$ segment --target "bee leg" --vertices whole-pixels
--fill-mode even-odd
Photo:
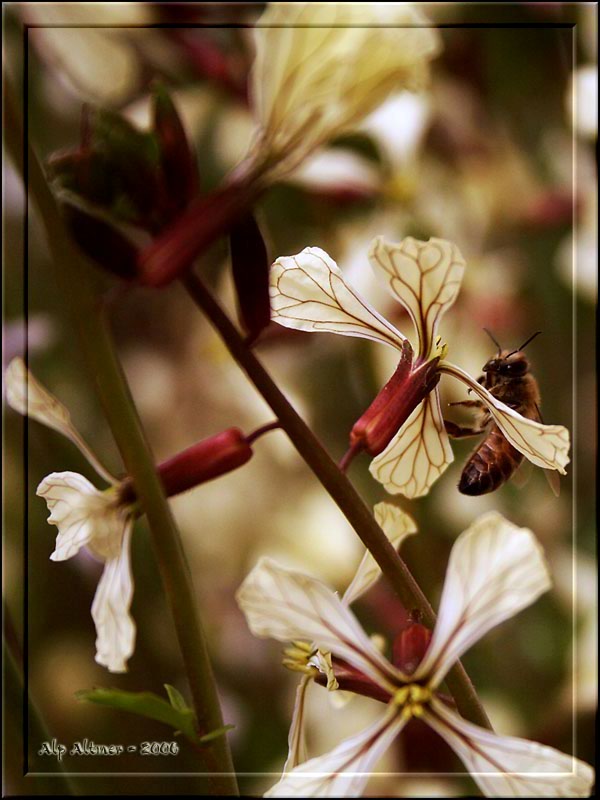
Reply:
[[[463,438],[480,435],[483,431],[483,429],[478,427],[476,428],[457,425],[453,422],[446,420],[444,420],[445,429],[449,436],[453,438]]]
[[[464,401],[457,401],[448,403],[449,406],[454,406],[475,407],[481,407],[481,402],[477,400],[466,400]]]

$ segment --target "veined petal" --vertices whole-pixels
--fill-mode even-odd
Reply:
[[[307,760],[307,754],[305,738],[304,721],[306,694],[307,690],[313,679],[309,674],[302,677],[296,691],[295,701],[290,728],[288,736],[288,756],[283,768],[284,773],[288,772]]]
[[[397,706],[390,704],[383,717],[367,729],[344,741],[333,750],[325,755],[311,759],[283,776],[281,780],[266,793],[264,797],[360,797],[377,762],[406,724]]]
[[[115,505],[115,499],[111,491],[103,492],[99,491],[82,475],[72,472],[52,473],[42,480],[37,489],[37,495],[44,498],[50,512],[47,523],[56,525],[59,531],[54,552],[50,557],[53,560],[66,560],[76,554],[82,546],[96,544],[106,552],[118,552],[124,525],[123,513]]]
[[[438,391],[436,387],[414,411],[383,452],[373,459],[369,468],[374,478],[384,485],[385,490],[392,494],[402,494],[410,499],[426,495],[431,487],[454,459],[448,436],[445,429],[440,407]]]
[[[419,341],[418,352],[421,358],[428,360],[433,356],[437,330],[441,317],[453,304],[458,294],[465,268],[465,261],[455,244],[442,239],[432,238],[425,242],[408,237],[398,243],[388,242],[378,236],[370,245],[369,258],[376,275],[381,278],[390,291],[409,313],[416,329]]]
[[[15,358],[10,363],[5,373],[6,395],[7,402],[14,410],[23,415],[31,418],[57,431],[62,434],[74,443],[102,478],[113,484],[117,483],[115,477],[110,474],[99,461],[72,423],[70,414],[66,407],[44,387],[39,382],[27,368],[22,358]]]
[[[374,515],[377,522],[389,539],[394,548],[398,549],[407,536],[417,532],[415,521],[399,507],[387,502],[380,502],[374,506]],[[377,581],[381,574],[381,569],[369,551],[367,549],[353,579],[342,597],[342,602],[348,606],[361,596]]]
[[[107,667],[110,672],[118,673],[127,671],[126,663],[134,651],[136,627],[129,612],[133,594],[133,582],[130,563],[130,540],[133,522],[129,521],[122,535],[120,551],[115,557],[106,559],[103,573],[99,582],[91,610],[97,633],[95,661],[100,664]]]
[[[570,438],[568,429],[560,425],[547,425],[524,417],[497,399],[466,372],[454,365],[445,361],[439,363],[439,371],[453,376],[469,386],[482,402],[486,405],[496,424],[509,442],[531,462],[545,469],[556,470],[561,474],[566,474],[565,468],[569,461]]]
[[[515,526],[495,511],[482,516],[460,535],[453,546],[447,570],[437,621],[429,647],[414,675],[415,680],[427,679],[430,686],[437,686],[461,654],[495,626],[531,604],[550,587],[550,578],[541,547],[530,530]]]
[[[396,682],[403,677],[374,646],[352,613],[332,590],[317,580],[296,571],[285,569],[269,558],[263,557],[246,578],[237,593],[236,598],[251,630],[256,636],[269,637],[285,642],[301,640],[313,642],[318,649],[327,651],[349,663],[387,691],[394,691]]]
[[[439,700],[434,698],[422,718],[443,737],[461,759],[486,797],[562,797],[569,798],[590,796],[594,778],[594,770],[584,762],[550,747],[519,738],[499,735],[471,724],[449,709]]]
[[[405,338],[347,285],[336,263],[321,248],[307,247],[299,255],[279,257],[271,267],[270,288],[272,319],[283,326],[300,330],[329,332],[369,339],[400,349]]]

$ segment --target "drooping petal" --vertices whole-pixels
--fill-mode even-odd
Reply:
[[[427,679],[430,686],[437,686],[461,654],[499,623],[514,615],[532,603],[550,587],[550,578],[540,545],[530,530],[515,526],[496,512],[490,512],[477,519],[454,543],[448,566],[437,621],[430,645],[414,676],[415,680]]]
[[[374,506],[374,517],[389,539],[394,548],[398,549],[407,536],[418,531],[414,520],[399,507],[387,502],[380,502]],[[369,551],[367,549],[353,579],[342,597],[342,602],[348,606],[361,596],[377,581],[381,574],[381,569]]]
[[[115,553],[119,548],[124,525],[122,513],[117,512],[111,490],[104,492],[99,491],[82,475],[72,472],[50,473],[42,480],[37,489],[37,495],[44,498],[50,512],[47,523],[57,525],[58,531],[55,549],[50,558],[55,561],[70,559],[84,545],[89,547],[95,542],[109,552]]]
[[[453,304],[459,292],[466,262],[455,244],[435,237],[424,243],[409,236],[399,243],[388,242],[378,236],[372,243],[369,252],[369,258],[374,271],[400,303],[406,308],[415,326],[419,340],[418,351],[420,357],[428,361],[433,354],[438,326],[442,316]]]
[[[330,752],[322,756],[311,759],[283,776],[281,780],[266,793],[264,797],[360,797],[377,762],[406,724],[397,706],[391,704],[381,719],[360,733],[347,739]]]
[[[414,411],[384,451],[372,461],[369,468],[371,473],[384,487],[390,494],[402,494],[410,499],[426,495],[431,487],[454,459],[448,436],[445,429],[439,402],[439,394],[435,388]]]
[[[106,560],[103,573],[98,584],[91,611],[97,632],[95,661],[108,668],[110,672],[119,673],[127,671],[126,663],[134,651],[136,626],[129,612],[133,594],[133,582],[130,563],[130,541],[133,522],[129,521],[123,533],[119,554]]]
[[[306,694],[309,686],[312,682],[312,677],[309,675],[304,675],[301,680],[296,691],[295,701],[290,728],[288,735],[288,756],[283,768],[284,773],[288,772],[307,760],[307,752],[305,739],[304,720]]]
[[[66,407],[44,387],[39,382],[27,368],[22,358],[14,358],[8,366],[5,374],[6,398],[9,405],[20,414],[27,416],[57,431],[62,434],[75,444],[101,477],[115,485],[118,481],[104,468],[72,423],[70,414]]]
[[[271,559],[263,557],[246,578],[237,593],[236,598],[251,630],[257,636],[270,637],[283,642],[301,640],[313,642],[318,649],[327,651],[347,662],[387,691],[394,691],[394,682],[403,676],[379,653],[365,633],[353,614],[333,591],[317,580],[298,572],[284,568]]]
[[[590,796],[594,778],[594,770],[584,762],[550,747],[516,737],[502,736],[469,723],[447,707],[435,697],[425,712],[423,719],[443,737],[461,759],[486,797],[542,797],[547,798],[562,797],[569,798]]]
[[[271,267],[270,288],[272,319],[283,326],[299,330],[328,332],[369,339],[400,349],[405,338],[347,285],[339,268],[326,252],[316,247],[308,247],[295,256],[286,256],[278,258]]]
[[[556,470],[561,474],[566,474],[565,468],[569,461],[570,438],[568,429],[560,425],[547,425],[524,417],[497,399],[467,373],[449,362],[444,361],[439,363],[439,371],[449,374],[465,383],[487,407],[495,422],[508,441],[529,460],[536,465],[545,469]]]

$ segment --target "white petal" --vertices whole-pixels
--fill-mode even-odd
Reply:
[[[63,560],[71,558],[84,545],[91,547],[93,543],[102,555],[118,552],[124,525],[123,511],[115,505],[115,497],[111,490],[104,492],[99,491],[82,475],[72,472],[52,473],[42,480],[37,489],[37,494],[45,499],[50,513],[48,522],[57,526],[59,531],[54,552],[51,556],[51,560]]]
[[[465,261],[455,244],[442,239],[431,238],[427,243],[408,237],[398,243],[387,242],[380,236],[372,242],[369,252],[370,262],[375,272],[409,313],[415,325],[419,341],[418,355],[427,360],[432,357],[439,322],[444,313],[453,305],[459,291],[465,267]]]
[[[285,569],[269,558],[263,557],[247,577],[237,592],[236,598],[251,630],[257,636],[273,638],[283,642],[300,640],[314,642],[318,649],[328,651],[360,670],[380,686],[389,691],[394,691],[396,681],[402,678],[401,674],[377,651],[350,610],[344,606],[337,594],[317,580],[296,571]]]
[[[550,747],[515,737],[501,736],[467,722],[448,708],[440,701],[434,698],[429,709],[425,710],[424,720],[441,735],[460,757],[485,796],[490,797],[541,797],[545,798],[562,797],[569,798],[590,796],[594,778],[594,770],[584,762]]]
[[[398,549],[407,536],[417,532],[417,528],[413,519],[400,508],[390,503],[380,502],[374,506],[374,515],[377,522],[387,536],[394,548]],[[343,595],[342,602],[349,605],[362,595],[377,581],[381,574],[381,569],[369,551],[367,549],[353,579]]]
[[[307,247],[299,255],[279,257],[271,267],[270,288],[272,318],[281,325],[299,330],[328,332],[369,339],[387,344],[397,349],[401,348],[404,337],[345,283],[343,276],[335,262],[321,248]]]
[[[386,9],[380,4],[301,3],[284,4],[272,3],[260,18],[254,30],[256,55],[251,84],[257,123],[262,135],[262,147],[275,163],[277,173],[288,170],[329,138],[358,123],[392,92],[421,85],[426,74],[428,61],[437,53],[439,39],[436,31],[427,25],[427,19],[409,4],[392,4]]]
[[[386,491],[392,494],[402,494],[410,499],[426,495],[432,485],[445,470],[454,458],[444,424],[439,404],[439,394],[435,388],[414,411],[385,449],[371,463],[369,469],[374,478],[384,485]]]
[[[305,719],[304,715],[305,711],[306,692],[313,679],[310,675],[304,675],[301,680],[296,691],[295,701],[288,738],[288,755],[282,771],[286,773],[307,760],[307,755],[304,725]]]
[[[122,536],[120,551],[117,556],[106,560],[103,573],[99,582],[91,610],[97,633],[96,646],[96,662],[107,667],[110,672],[118,673],[127,671],[126,663],[134,650],[136,629],[135,624],[129,612],[133,594],[133,582],[130,563],[130,540],[133,523],[129,522]]]
[[[489,410],[495,422],[508,441],[531,462],[545,469],[558,470],[560,474],[566,474],[565,468],[569,461],[570,436],[566,427],[559,425],[546,425],[522,416],[497,399],[469,375],[457,366],[444,361],[440,362],[439,370],[455,377],[468,385]]]
[[[534,602],[551,585],[548,571],[540,545],[530,530],[515,526],[496,512],[489,512],[478,519],[456,540],[450,556],[437,621],[430,645],[414,676],[415,680],[427,678],[431,686],[437,686],[461,654],[492,628]]]
[[[116,479],[105,469],[71,422],[70,414],[66,407],[44,387],[39,382],[27,368],[21,358],[15,358],[10,363],[5,374],[6,398],[9,405],[20,414],[27,416],[61,433],[75,444],[101,477],[113,484],[117,483]]]
[[[325,755],[311,759],[283,776],[281,780],[263,796],[268,797],[360,797],[377,762],[394,740],[406,723],[402,718],[397,706],[392,705],[387,708],[385,715],[373,725],[356,735],[344,741],[333,750]]]

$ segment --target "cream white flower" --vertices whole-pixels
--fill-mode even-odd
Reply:
[[[358,124],[394,91],[419,89],[425,82],[429,62],[440,50],[438,31],[428,25],[428,20],[413,5],[405,3],[299,3],[293,4],[271,3],[258,21],[255,28],[256,55],[251,82],[257,129],[253,162],[272,164],[271,178],[279,177],[293,169],[311,153],[331,138]]]
[[[96,646],[96,661],[113,672],[125,672],[127,661],[134,651],[136,628],[130,613],[133,590],[133,582],[130,563],[130,541],[133,523],[134,509],[133,504],[122,499],[119,481],[106,470],[72,424],[68,410],[34,378],[21,359],[14,359],[6,370],[5,379],[7,401],[12,408],[63,434],[75,444],[102,478],[111,485],[103,491],[97,489],[83,476],[74,472],[51,473],[42,480],[37,489],[37,494],[45,499],[50,513],[47,521],[59,528],[55,549],[50,558],[55,561],[65,560],[75,556],[83,546],[105,566],[97,588],[91,610],[97,633]]]
[[[330,752],[301,764],[287,773],[265,795],[272,797],[323,797],[360,796],[378,760],[413,716],[420,718],[440,734],[457,753],[484,794],[493,797],[588,797],[594,776],[591,766],[552,748],[518,738],[502,736],[469,723],[448,707],[437,691],[447,672],[465,651],[492,628],[534,602],[551,584],[540,547],[530,530],[518,528],[493,511],[480,518],[458,538],[452,550],[435,630],[423,660],[410,676],[400,671],[375,648],[350,610],[335,593],[315,579],[284,568],[264,557],[241,585],[237,598],[253,633],[281,640],[309,639],[332,654],[333,662],[339,658],[372,680],[388,699],[382,717],[366,730],[348,738]]]
[[[392,294],[409,313],[417,334],[416,358],[406,337],[380,315],[348,285],[336,263],[321,248],[307,247],[299,255],[278,258],[271,267],[271,308],[274,321],[286,327],[309,331],[320,331],[364,338],[383,343],[399,351],[401,355],[397,374],[402,382],[402,397],[410,398],[407,388],[418,386],[417,371],[430,364],[435,374],[446,373],[464,382],[483,404],[510,444],[537,466],[565,474],[569,448],[569,431],[561,425],[546,425],[522,416],[502,402],[462,369],[445,360],[447,347],[441,344],[437,332],[442,315],[453,305],[461,285],[465,262],[455,244],[435,237],[424,243],[409,236],[396,244],[377,237],[372,243],[369,252],[370,265]],[[438,388],[427,389],[424,397],[417,397],[400,423],[390,430],[381,448],[367,451],[376,456],[370,466],[371,473],[392,494],[400,493],[410,498],[423,496],[454,459],[441,412]],[[377,399],[363,417],[372,414],[368,424],[377,425],[382,421],[371,413],[376,410]],[[394,420],[388,405],[380,417]],[[396,412],[406,410],[396,403]]]
[[[335,677],[329,651],[322,651],[313,645],[300,641],[295,641],[293,647],[285,651],[284,665],[293,670],[305,673],[297,689],[288,739],[288,756],[284,766],[284,772],[294,768],[307,759],[304,732],[304,712],[307,689],[319,672],[325,676],[328,691],[338,690],[338,683]],[[387,502],[380,502],[374,506],[374,517],[394,548],[398,549],[407,536],[416,533],[417,529],[413,519],[398,507]],[[367,592],[377,581],[381,575],[381,568],[367,549],[352,580],[345,591],[341,601],[344,606],[348,607]]]

